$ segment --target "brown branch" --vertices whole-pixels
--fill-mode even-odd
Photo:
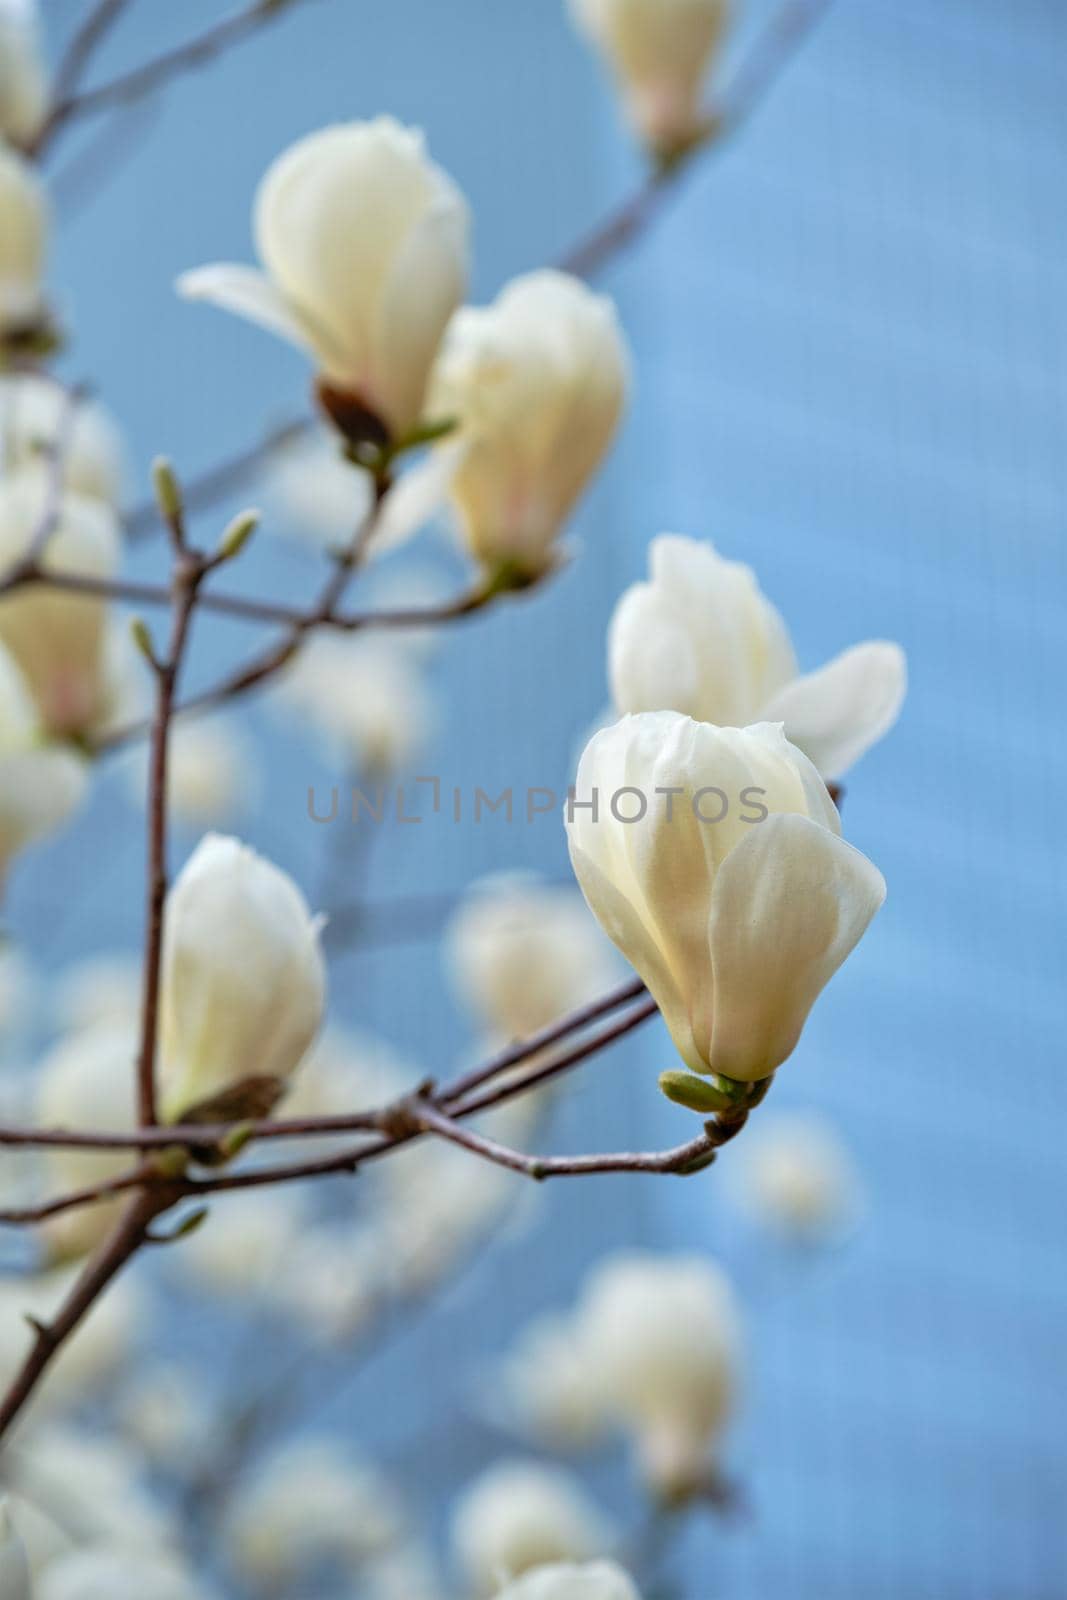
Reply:
[[[37,1205],[0,1210],[0,1225],[13,1226],[37,1225],[69,1211],[93,1206],[136,1188],[142,1188],[153,1169],[143,1163],[124,1175],[74,1191]]]
[[[94,55],[108,33],[129,4],[131,0],[97,0],[97,3],[74,33],[54,75],[51,94],[52,106],[32,145],[33,152],[40,151],[50,134],[56,107],[69,100],[75,94]]]

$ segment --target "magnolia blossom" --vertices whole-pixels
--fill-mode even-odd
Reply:
[[[46,111],[48,99],[48,80],[40,43],[36,0],[0,0],[0,136],[18,144],[30,140],[40,127]]]
[[[207,834],[184,868],[168,898],[165,923],[160,1038],[160,1082],[165,1120],[177,1120],[191,1109],[229,1094],[269,1110],[311,1045],[320,1025],[325,997],[325,972],[317,920],[312,918],[302,894],[287,875],[234,838]]]
[[[151,1464],[183,1476],[208,1464],[217,1445],[217,1415],[214,1405],[203,1389],[202,1373],[173,1361],[160,1359],[141,1364],[125,1377],[118,1398],[119,1419],[125,1436],[135,1444]]]
[[[502,1404],[493,1408],[503,1414],[503,1421],[517,1424],[550,1444],[566,1449],[582,1447],[598,1437],[608,1421],[607,1410],[572,1317],[547,1314],[534,1320],[521,1332],[514,1347],[495,1374],[491,1392],[502,1397]]]
[[[415,654],[396,641],[381,637],[319,634],[310,641],[291,668],[281,691],[282,702],[324,736],[333,757],[349,772],[384,777],[407,765],[433,727],[433,707]],[[330,797],[315,796],[314,815],[319,820],[349,826],[351,788],[338,789],[334,816]]]
[[[618,601],[608,636],[609,674],[615,705],[621,713],[674,709],[701,721],[738,727],[762,720],[784,722],[787,737],[808,755],[826,778],[838,777],[895,724],[906,690],[906,660],[898,644],[870,641],[851,647],[814,672],[801,676],[784,622],[746,565],[721,558],[710,544],[668,534],[651,542],[649,581],[633,585]]]
[[[122,1443],[53,1423],[34,1429],[20,1446],[10,1474],[17,1515],[36,1579],[76,1546],[121,1549],[132,1564],[135,1556],[158,1557],[177,1547],[177,1517],[153,1497],[144,1486],[141,1460]],[[47,1520],[28,1520],[26,1508],[39,1508]],[[112,1600],[112,1590],[103,1591]]]
[[[654,151],[667,158],[685,148],[704,133],[709,119],[701,111],[701,98],[710,63],[722,43],[731,9],[729,0],[569,0],[573,16],[611,66],[635,128]]]
[[[264,272],[237,265],[217,265],[184,274],[177,287],[186,297],[208,300],[257,322],[310,351],[328,388],[327,405],[342,424],[360,413],[395,439],[409,433],[422,419],[427,380],[446,324],[464,296],[468,262],[468,211],[452,180],[427,158],[421,133],[386,118],[333,126],[301,139],[274,163],[260,184],[255,207],[255,234]]]
[[[43,186],[33,167],[0,139],[0,342],[31,334],[45,319],[43,284],[49,217]]]
[[[291,1186],[233,1194],[231,1206],[215,1208],[203,1226],[183,1243],[179,1264],[204,1290],[240,1302],[266,1294],[294,1253],[310,1222],[307,1196]]]
[[[197,1600],[210,1600],[210,1593],[177,1559],[166,1555],[142,1554],[120,1547],[93,1548],[77,1551],[48,1566],[36,1590],[35,1600],[114,1600]]]
[[[549,1562],[588,1560],[606,1552],[614,1538],[607,1522],[574,1476],[564,1471],[519,1459],[497,1462],[464,1492],[455,1509],[452,1528],[454,1547],[465,1576],[477,1596],[494,1595],[501,1584]]]
[[[552,563],[554,543],[578,499],[607,452],[619,422],[627,389],[628,357],[613,304],[568,275],[544,269],[513,280],[490,307],[461,310],[449,328],[432,389],[433,414],[459,419],[461,452],[450,491],[469,551],[490,569],[512,573],[516,579],[535,579]]]
[[[547,885],[533,877],[500,874],[475,886],[453,917],[446,938],[446,947],[457,991],[490,1034],[507,1040],[530,1036],[572,1010],[603,995],[618,975],[614,955],[578,894],[572,889]]]
[[[628,716],[594,736],[582,757],[567,825],[572,863],[585,896],[604,928],[646,981],[684,1061],[691,1071],[751,1082],[766,1078],[792,1053],[814,1000],[860,938],[885,896],[885,883],[875,866],[840,837],[840,817],[811,761],[787,741],[779,724],[721,729],[668,711]]]
[[[856,1217],[860,1203],[860,1182],[853,1160],[834,1127],[819,1115],[806,1112],[780,1112],[768,1118],[762,1118],[740,1150],[734,1172],[739,1196],[746,1209],[757,1219],[788,1238],[802,1242],[833,1238],[845,1232]]]
[[[24,1547],[11,1518],[7,1500],[0,1500],[0,1594],[7,1600],[31,1600],[30,1573]]]
[[[260,776],[253,749],[236,727],[214,720],[177,721],[170,734],[167,776],[168,809],[175,820],[197,827],[217,825],[248,809],[259,792]],[[148,792],[149,752],[142,749],[128,768],[130,782],[137,799],[144,802]]]
[[[30,688],[46,730],[56,737],[76,737],[87,732],[104,713],[108,694],[108,609],[106,600],[31,583],[0,598],[0,642],[12,653]],[[118,565],[120,541],[114,512],[98,500],[70,493],[64,496],[41,562],[46,570],[101,579],[112,577]],[[45,469],[28,467],[0,483],[0,570],[7,570],[28,554],[47,507],[48,484]]]
[[[126,466],[123,440],[113,416],[93,400],[81,399],[72,408],[70,398],[62,385],[42,375],[27,373],[0,378],[0,454],[8,474],[49,457],[62,437],[61,465],[65,488],[117,508],[122,495]]]
[[[81,801],[87,786],[87,765],[76,752],[46,745],[27,683],[11,655],[0,645],[0,881],[15,856],[31,844],[62,826]]]
[[[640,1600],[640,1596],[629,1575],[614,1562],[603,1561],[580,1565],[555,1563],[534,1569],[499,1592],[495,1600]]]
[[[667,1257],[635,1252],[607,1258],[589,1276],[575,1318],[575,1341],[586,1362],[589,1381],[597,1387],[605,1412],[632,1432],[644,1472],[656,1489],[672,1495],[700,1483],[710,1453],[731,1413],[737,1389],[741,1334],[735,1299],[729,1282],[715,1264],[698,1256]]]

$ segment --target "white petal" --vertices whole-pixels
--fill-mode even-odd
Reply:
[[[405,472],[390,492],[382,509],[379,525],[372,542],[372,552],[376,554],[406,542],[422,529],[445,505],[452,480],[465,448],[461,441],[450,441],[434,450],[414,467]]]
[[[896,723],[906,692],[907,672],[905,652],[895,643],[870,640],[846,650],[819,669],[794,680],[774,695],[762,713],[766,719],[784,722],[788,739],[803,750],[826,778],[839,777]]]
[[[176,281],[176,290],[183,298],[207,302],[241,316],[306,350],[318,353],[313,335],[268,278],[256,269],[238,264],[220,263],[185,272]]]
[[[753,827],[751,835],[731,852],[716,877],[709,920],[709,944],[714,973],[714,1009],[710,1070],[744,1081],[755,1081],[771,1074],[792,1051],[816,997],[856,944],[883,901],[886,888],[881,874],[861,853],[805,816],[778,814]]]

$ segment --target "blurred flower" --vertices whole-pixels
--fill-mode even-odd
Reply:
[[[211,1600],[201,1580],[193,1578],[176,1557],[132,1552],[126,1549],[105,1547],[77,1551],[48,1566],[37,1588],[36,1600],[148,1600]]]
[[[402,769],[427,738],[433,721],[431,701],[414,655],[399,642],[379,637],[338,636],[319,633],[304,647],[282,685],[280,703],[309,721],[325,736],[333,756],[351,772],[383,777]],[[346,826],[348,795],[344,794],[337,822]]]
[[[258,792],[260,776],[251,746],[233,724],[195,720],[176,722],[171,731],[168,758],[168,805],[175,820],[196,827],[219,825],[248,810]],[[147,794],[149,757],[147,750],[139,750],[128,771],[137,798],[143,803]]]
[[[463,298],[467,272],[468,208],[452,181],[426,157],[422,135],[387,118],[332,126],[298,141],[272,165],[261,184],[256,201],[255,232],[265,272],[236,265],[209,266],[182,276],[178,291],[242,314],[310,351],[333,398],[332,415],[363,413],[372,430],[376,422],[395,440],[407,434],[422,421],[427,378],[448,319]]]
[[[290,1185],[232,1194],[226,1206],[214,1207],[203,1225],[184,1241],[176,1265],[213,1294],[241,1301],[273,1291],[277,1277],[307,1228],[309,1203],[305,1194]]]
[[[576,1008],[601,997],[620,976],[614,954],[580,896],[573,889],[545,884],[534,876],[500,874],[476,883],[455,913],[446,934],[446,952],[457,992],[488,1032],[505,1040],[524,1038],[552,1024]]]
[[[566,274],[544,269],[508,283],[492,306],[460,310],[449,327],[432,386],[433,414],[458,417],[460,457],[450,488],[469,551],[494,574],[517,581],[536,580],[552,563],[555,543],[576,502],[608,450],[621,416],[628,381],[628,356],[612,302]]]
[[[417,1544],[405,1543],[368,1562],[362,1574],[361,1600],[444,1600],[444,1587],[428,1553]]]
[[[47,108],[49,85],[39,34],[38,0],[0,0],[0,136],[18,145],[29,141],[40,127]]]
[[[63,1028],[71,1034],[79,1034],[103,1025],[125,1027],[130,1033],[128,1050],[134,1049],[132,1031],[139,1018],[142,1000],[141,962],[137,956],[116,953],[90,957],[67,968],[57,980],[52,999],[53,1013]]]
[[[306,1573],[328,1560],[353,1573],[394,1544],[403,1532],[403,1513],[395,1495],[374,1467],[351,1454],[340,1443],[324,1438],[304,1438],[275,1452],[246,1483],[239,1483],[233,1494],[226,1527],[226,1540],[233,1566],[244,1578],[286,1591]]]
[[[516,1459],[496,1462],[464,1492],[453,1511],[452,1530],[454,1547],[465,1578],[477,1596],[491,1596],[505,1583],[536,1567],[557,1561],[584,1561],[606,1553],[614,1537],[608,1523],[573,1474],[535,1462]]]
[[[158,1358],[149,1363],[141,1363],[125,1376],[117,1401],[119,1420],[125,1436],[137,1446],[150,1464],[176,1475],[187,1476],[209,1462],[217,1441],[218,1416],[204,1393],[203,1375],[193,1367]]]
[[[0,457],[5,475],[50,458],[62,440],[62,480],[65,488],[77,494],[101,500],[117,510],[122,494],[125,471],[125,450],[119,430],[111,415],[96,402],[83,398],[74,405],[61,383],[32,372],[0,378]]]
[[[826,778],[839,777],[896,722],[906,690],[906,659],[898,644],[872,640],[849,648],[815,672],[800,677],[789,636],[779,613],[761,592],[750,567],[721,558],[710,544],[669,534],[651,541],[649,580],[629,587],[617,604],[609,632],[609,677],[618,712],[675,710],[701,721],[740,728],[756,721],[784,722],[787,739],[804,751]]]
[[[399,1153],[381,1166],[381,1181],[384,1197],[381,1210],[383,1233],[396,1289],[399,1294],[415,1293],[442,1280],[504,1210],[516,1191],[513,1176],[498,1166],[478,1160],[454,1146],[435,1144]]]
[[[130,1357],[131,1350],[149,1318],[149,1308],[135,1280],[121,1279],[109,1294],[99,1299],[74,1336],[61,1349],[50,1372],[49,1383],[41,1387],[33,1402],[33,1417],[49,1416],[87,1398],[120,1372]],[[46,1322],[55,1313],[75,1283],[78,1267],[50,1270],[28,1279],[0,1279],[0,1371],[12,1373],[26,1352],[28,1314]]]
[[[199,844],[168,896],[163,955],[159,1079],[165,1120],[175,1121],[190,1110],[229,1095],[247,1101],[250,1115],[270,1108],[312,1044],[321,1022],[325,996],[325,970],[318,929],[298,888],[284,872],[235,839],[209,834]],[[240,1115],[236,1102],[225,1107],[227,1114]]]
[[[658,1492],[674,1495],[698,1484],[708,1468],[708,1459],[733,1408],[738,1382],[740,1326],[732,1288],[720,1269],[704,1258],[635,1252],[610,1256],[595,1267],[587,1280],[574,1318],[575,1340],[587,1365],[588,1380],[597,1387],[605,1412],[631,1433],[646,1477]]]
[[[83,799],[88,783],[88,766],[81,756],[70,750],[45,744],[28,686],[12,655],[0,644],[0,882],[6,873],[10,863],[22,850],[63,825]]]
[[[761,1118],[739,1151],[731,1172],[740,1201],[755,1219],[791,1239],[802,1243],[841,1237],[855,1220],[860,1207],[861,1184],[853,1160],[833,1126],[821,1116],[805,1112],[780,1112]]]
[[[12,1457],[11,1490],[36,1581],[65,1553],[77,1547],[114,1547],[132,1560],[134,1553],[156,1556],[175,1548],[177,1519],[146,1490],[135,1455],[119,1442],[51,1423],[20,1439],[18,1454]],[[24,1510],[37,1507],[43,1515],[28,1519]],[[155,1590],[144,1591],[156,1600]]]
[[[284,1270],[264,1279],[264,1297],[275,1309],[283,1311],[319,1344],[339,1343],[354,1337],[366,1326],[387,1297],[392,1267],[384,1249],[382,1232],[372,1224],[358,1227],[346,1223],[306,1226],[284,1256]]]
[[[497,1370],[489,1391],[499,1398],[496,1407],[505,1422],[514,1423],[555,1448],[574,1449],[590,1443],[603,1432],[608,1417],[596,1380],[591,1381],[589,1362],[577,1334],[572,1317],[546,1314],[533,1320],[519,1335],[513,1349]]]
[[[716,728],[668,711],[629,716],[592,738],[579,765],[576,786],[579,802],[598,797],[598,812],[575,808],[567,823],[572,862],[583,891],[602,925],[649,985],[682,1058],[691,1070],[751,1082],[768,1077],[792,1053],[813,1001],[859,940],[885,895],[884,881],[874,865],[840,838],[840,817],[813,765],[770,723],[743,729]]]
[[[345,546],[361,526],[372,506],[374,492],[371,478],[345,457],[343,448],[333,433],[318,429],[278,451],[270,468],[269,490],[282,518],[304,542],[328,549]]]
[[[575,20],[610,64],[636,130],[655,154],[667,160],[701,138],[709,123],[701,108],[702,92],[712,59],[721,46],[731,8],[728,0],[569,0]]]
[[[499,1592],[495,1600],[641,1600],[638,1592],[628,1574],[614,1563],[605,1561],[581,1565],[553,1564],[536,1568]]]
[[[12,1521],[7,1499],[0,1499],[0,1594],[7,1600],[32,1600],[29,1568],[23,1544]]]
[[[42,184],[32,165],[0,139],[0,341],[18,341],[33,334],[47,320],[43,286],[49,219],[48,207]]]
[[[108,604],[102,599],[33,582],[0,598],[0,641],[14,656],[25,677],[47,732],[57,737],[77,737],[87,732],[102,713],[106,695]],[[113,512],[100,501],[70,492],[64,496],[41,564],[45,570],[105,579],[114,575],[119,559],[119,532]],[[0,570],[7,570],[27,555],[48,506],[48,475],[42,467],[27,467],[0,482]]]

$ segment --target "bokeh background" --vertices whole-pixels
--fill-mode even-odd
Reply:
[[[427,1505],[461,1486],[504,1442],[469,1402],[483,1364],[537,1308],[571,1301],[585,1261],[620,1243],[714,1250],[738,1278],[750,1332],[747,1396],[728,1454],[750,1508],[729,1524],[693,1520],[684,1600],[1058,1600],[1067,1585],[1065,1430],[1064,900],[1065,468],[1067,14],[1055,0],[839,0],[746,129],[688,176],[652,230],[600,280],[618,300],[635,356],[635,398],[621,442],[573,528],[581,555],[555,585],[451,633],[431,666],[441,725],[417,767],[466,788],[567,784],[577,742],[605,701],[603,631],[618,591],[642,572],[647,539],[663,529],[712,538],[725,554],[750,561],[791,624],[805,668],[868,636],[900,639],[910,656],[911,693],[899,728],[850,775],[844,813],[848,836],[884,869],[890,898],[869,937],[820,1003],[773,1099],[831,1115],[856,1155],[868,1194],[864,1226],[846,1246],[797,1261],[756,1242],[724,1198],[729,1159],[693,1182],[612,1179],[550,1189],[529,1225],[500,1239],[441,1301],[431,1322],[405,1330],[353,1388],[339,1423],[403,1469]],[[554,0],[317,0],[174,89],[151,115],[132,114],[122,166],[62,221],[54,276],[75,338],[66,371],[92,376],[127,431],[142,493],[149,459],[163,450],[187,473],[218,460],[306,402],[302,360],[245,325],[175,299],[174,275],[205,260],[250,258],[249,209],[255,181],[286,142],[327,121],[388,111],[426,127],[432,151],[467,191],[476,217],[475,299],[560,251],[635,180],[639,168],[603,77]],[[86,954],[137,947],[141,822],[118,773],[102,782],[89,820],[18,870],[9,915],[42,965],[57,969]],[[346,953],[333,970],[334,1015],[378,1029],[431,1072],[453,1064],[472,1048],[432,939]],[[370,894],[451,893],[478,874],[517,867],[567,874],[559,819],[456,827],[382,830],[367,866]],[[570,1088],[551,1135],[560,1148],[675,1142],[689,1124],[653,1087],[671,1047],[658,1023],[594,1064]],[[307,818],[307,787],[337,781],[315,749],[256,706],[240,713],[265,769],[242,831],[313,890],[331,845]],[[219,13],[207,0],[140,0],[100,60],[103,75]],[[241,575],[248,590],[309,592],[316,572],[306,549],[262,534]],[[202,629],[195,672],[207,682],[250,636],[223,623]],[[770,11],[755,0],[740,15],[732,59]],[[202,1338],[191,1304],[174,1317],[168,1338]],[[44,7],[58,38],[75,7]],[[158,573],[158,552],[145,548],[134,568]]]

